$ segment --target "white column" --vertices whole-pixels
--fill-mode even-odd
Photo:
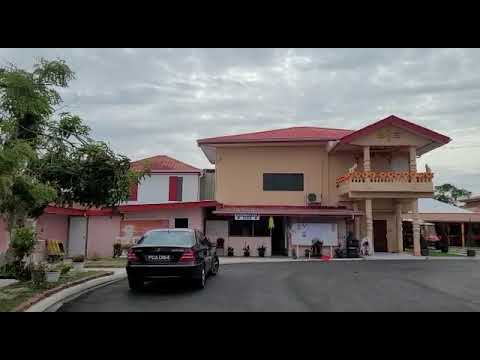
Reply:
[[[355,239],[360,240],[361,236],[360,231],[360,218],[356,215],[354,215],[354,233]],[[353,203],[353,208],[356,213],[359,209],[358,203],[356,202]]]
[[[366,199],[365,202],[365,208],[366,230],[366,234],[367,240],[369,243],[370,251],[370,255],[374,254],[373,230],[373,221],[372,204],[372,200],[370,199]]]
[[[418,212],[417,201],[415,198],[412,203],[412,216],[413,220],[412,225],[413,234],[414,254],[416,256],[420,256],[421,254],[420,237],[420,228]]]
[[[396,226],[397,242],[398,252],[403,252],[403,238],[402,217],[402,203],[398,200],[395,206],[396,216]]]
[[[368,146],[364,146],[363,149],[363,164],[364,170],[365,172],[370,171],[371,171],[370,151],[370,147]]]

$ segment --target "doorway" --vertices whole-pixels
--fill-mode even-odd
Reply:
[[[86,255],[87,237],[87,217],[69,217],[69,225],[68,248],[68,255],[71,256]]]
[[[274,217],[274,227],[272,231],[272,256],[286,256],[288,255],[285,243],[285,232],[284,223],[285,225],[284,217]]]
[[[373,229],[374,247],[374,251],[377,252],[387,252],[388,250],[387,237],[387,221],[385,220],[373,220]]]

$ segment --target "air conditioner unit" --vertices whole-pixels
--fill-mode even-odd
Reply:
[[[321,194],[313,193],[308,193],[306,196],[306,203],[310,205],[310,204],[319,203],[321,202]]]

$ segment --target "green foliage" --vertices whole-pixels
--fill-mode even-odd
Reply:
[[[36,242],[36,234],[32,229],[24,227],[16,228],[12,233],[12,237],[10,241],[10,248],[12,249],[17,260],[20,261],[26,256],[28,256],[33,252]]]
[[[440,185],[435,187],[434,199],[450,204],[455,205],[457,204],[459,199],[464,198],[469,198],[472,193],[467,190],[462,188],[458,188],[451,184],[447,183],[446,184]]]
[[[23,70],[11,65],[0,69],[0,215],[5,216],[10,231],[17,225],[22,225],[28,217],[38,217],[49,203],[64,205],[80,204],[89,207],[115,206],[128,199],[130,185],[138,181],[148,174],[148,169],[131,172],[128,158],[113,152],[106,143],[95,141],[89,137],[90,129],[79,116],[64,112],[56,115],[57,107],[63,101],[57,89],[68,87],[75,74],[63,60],[48,61],[42,58],[32,71]]]

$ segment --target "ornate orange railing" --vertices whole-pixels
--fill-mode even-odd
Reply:
[[[400,172],[388,171],[382,172],[368,171],[370,172],[354,171],[337,177],[336,182],[337,187],[346,182],[351,182],[360,183],[364,182],[383,183],[409,183],[407,182],[425,183],[432,182],[433,176],[433,172],[416,172],[412,171]]]

